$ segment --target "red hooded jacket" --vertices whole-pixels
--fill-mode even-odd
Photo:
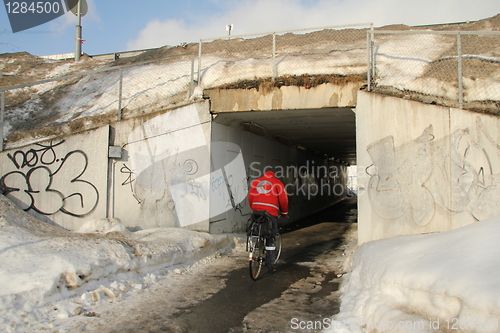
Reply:
[[[288,196],[285,190],[285,188],[282,182],[276,178],[274,172],[270,171],[267,171],[264,176],[256,179],[251,184],[248,196],[250,206],[252,210],[263,210],[274,216],[278,216],[280,211],[285,218],[288,214]]]

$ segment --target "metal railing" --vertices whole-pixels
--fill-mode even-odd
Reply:
[[[367,78],[369,91],[402,95],[407,98],[464,109],[487,111],[498,114],[500,110],[500,55],[498,47],[500,43],[500,31],[421,31],[417,30],[405,31],[377,30],[372,29],[367,32],[368,68]]]

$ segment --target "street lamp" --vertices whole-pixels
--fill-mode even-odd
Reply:
[[[86,0],[66,0],[66,5],[71,11],[71,12],[77,16],[76,34],[75,41],[75,61],[79,61],[80,59],[82,46],[81,45],[83,41],[82,38],[82,33],[81,18],[86,14],[88,10],[88,6]]]
[[[233,24],[227,24],[226,27],[226,31],[228,31],[228,36],[232,35],[231,34],[232,29],[233,31]]]

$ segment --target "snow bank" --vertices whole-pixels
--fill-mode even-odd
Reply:
[[[219,252],[230,252],[235,246],[234,237],[227,235],[215,235],[176,228],[166,228],[128,232],[118,220],[90,220],[77,232],[69,232],[35,219],[20,209],[4,196],[0,195],[0,331],[5,332],[18,332],[38,322],[90,313],[93,306],[101,302],[125,298],[130,292],[143,289],[156,280],[158,275],[164,275],[179,265],[188,264]]]
[[[373,332],[418,332],[454,331],[467,332],[498,332],[500,315],[500,215],[456,230],[433,234],[398,237],[364,244],[359,248],[354,257],[352,270],[346,277],[347,281],[343,288],[341,311],[335,318],[328,332]]]
[[[121,222],[119,219],[114,218],[110,219],[95,219],[87,221],[75,232],[80,233],[97,233],[106,234],[112,232],[118,232],[130,236],[131,233],[128,230]]]

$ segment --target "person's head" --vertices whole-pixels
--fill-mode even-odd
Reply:
[[[263,168],[262,172],[263,170],[264,175],[267,175],[269,171],[271,175],[271,172],[274,177],[274,167],[269,165],[267,165]]]
[[[265,172],[265,176],[270,177],[275,177],[275,174],[273,170],[268,170]]]

